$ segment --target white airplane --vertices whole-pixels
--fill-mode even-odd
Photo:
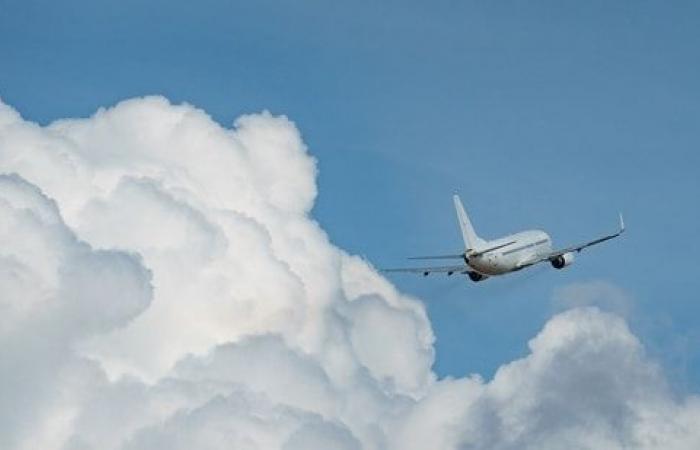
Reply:
[[[541,262],[549,261],[554,268],[561,269],[573,263],[575,254],[588,247],[620,236],[625,230],[622,214],[619,215],[619,228],[617,232],[582,244],[568,247],[558,250],[552,250],[552,241],[548,234],[540,230],[528,230],[493,240],[487,241],[479,237],[476,233],[458,195],[454,194],[453,198],[466,250],[461,254],[413,257],[408,259],[460,259],[464,262],[458,265],[385,269],[384,272],[401,272],[422,273],[425,277],[431,273],[445,273],[449,276],[455,273],[466,274],[474,282],[481,281],[489,277],[514,272]]]

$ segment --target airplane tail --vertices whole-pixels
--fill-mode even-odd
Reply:
[[[459,222],[460,227],[465,245],[466,250],[477,250],[485,244],[485,241],[478,237],[463,206],[459,196],[454,193],[453,199]]]

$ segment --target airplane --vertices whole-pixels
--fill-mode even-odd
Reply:
[[[432,267],[414,267],[390,269],[383,269],[382,272],[406,272],[422,274],[426,276],[432,273],[445,273],[450,276],[456,273],[465,274],[474,282],[482,281],[490,277],[514,272],[547,261],[556,269],[563,269],[574,262],[576,254],[586,248],[619,237],[625,230],[623,216],[619,213],[619,227],[617,232],[584,243],[552,251],[552,240],[546,232],[539,230],[529,230],[488,241],[481,238],[477,235],[458,195],[454,194],[453,200],[466,250],[460,254],[412,257],[408,259],[434,260],[439,259],[461,259],[463,263],[451,265]]]

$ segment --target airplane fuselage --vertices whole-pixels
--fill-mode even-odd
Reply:
[[[497,250],[473,257],[465,256],[465,262],[475,271],[482,275],[493,276],[515,271],[522,268],[522,263],[541,255],[548,255],[552,250],[552,240],[546,232],[539,230],[528,230],[486,242],[485,246],[492,248],[503,245]]]
[[[577,253],[584,249],[620,236],[625,230],[622,214],[619,218],[619,229],[615,232],[580,244],[553,250],[551,239],[547,233],[541,230],[530,230],[517,233],[493,240],[485,240],[477,235],[459,197],[455,193],[453,200],[464,243],[464,251],[458,254],[413,257],[410,259],[461,259],[463,263],[437,266],[383,269],[387,272],[403,272],[418,273],[426,276],[431,273],[460,274],[467,275],[475,283],[490,277],[520,270],[539,263],[548,262],[556,269],[562,269],[572,264]]]

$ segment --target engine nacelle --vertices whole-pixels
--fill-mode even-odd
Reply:
[[[479,273],[474,271],[469,271],[467,273],[471,281],[476,282],[482,281],[488,278],[488,276]]]
[[[575,254],[571,252],[558,256],[550,260],[553,267],[557,269],[562,269],[567,266],[573,263],[575,259]]]

